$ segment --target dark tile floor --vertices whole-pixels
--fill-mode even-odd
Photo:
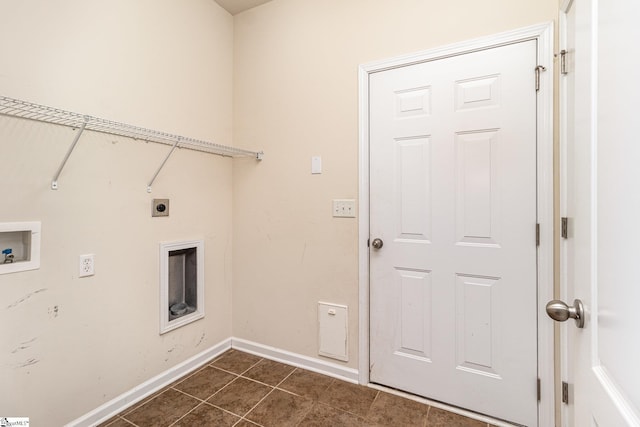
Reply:
[[[100,427],[202,426],[269,427],[306,426],[354,426],[381,427],[385,426],[460,427],[489,427],[488,424],[457,415],[443,410],[370,388],[349,383],[235,350],[229,350],[199,370],[183,378],[104,423]]]

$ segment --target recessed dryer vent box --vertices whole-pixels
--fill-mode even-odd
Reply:
[[[41,222],[14,222],[12,223],[0,223],[0,274],[4,274],[37,269],[40,267],[40,240]]]
[[[160,243],[160,299],[161,303],[160,318],[160,334],[165,333],[204,317],[204,240],[189,241],[166,243]]]

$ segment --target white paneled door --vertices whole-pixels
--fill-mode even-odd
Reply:
[[[370,74],[369,86],[370,190],[370,381],[527,426],[537,425],[536,147],[536,92],[534,75],[537,55],[536,41],[525,41]]]
[[[638,314],[640,287],[637,282],[640,247],[640,197],[637,189],[640,178],[640,145],[637,140],[640,129],[637,103],[640,98],[640,81],[627,77],[640,69],[640,52],[633,44],[640,39],[640,3],[636,0],[575,0],[563,2],[562,26],[565,70],[561,77],[562,90],[563,169],[562,213],[568,220],[568,233],[561,246],[562,296],[565,303],[573,304],[575,298],[584,302],[584,328],[578,328],[572,319],[562,325],[563,345],[562,380],[568,383],[568,400],[563,406],[563,426],[640,427],[640,338]]]

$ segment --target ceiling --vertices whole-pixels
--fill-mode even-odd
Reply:
[[[231,14],[234,15],[262,4],[266,3],[271,0],[215,0],[216,2]]]

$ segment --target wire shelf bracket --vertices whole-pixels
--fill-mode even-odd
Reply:
[[[86,127],[86,120],[78,130],[74,139],[59,167],[53,178],[51,185],[52,190],[58,190],[58,179],[63,169],[76,146],[82,134]]]
[[[193,138],[176,135],[123,123],[46,106],[0,95],[0,115],[15,117],[71,127],[78,130],[72,143],[53,178],[51,188],[55,190],[58,186],[58,179],[65,165],[75,148],[83,132],[88,130],[173,146],[147,185],[147,191],[151,192],[151,186],[173,152],[177,148],[183,148],[228,157],[252,157],[259,161],[263,159],[264,153],[260,151],[252,151],[223,145]]]
[[[180,141],[180,139],[177,139],[170,150],[157,170],[151,179],[147,186],[147,193],[151,193],[152,189],[152,185],[155,180],[162,169],[168,160],[169,158],[173,153]]]

